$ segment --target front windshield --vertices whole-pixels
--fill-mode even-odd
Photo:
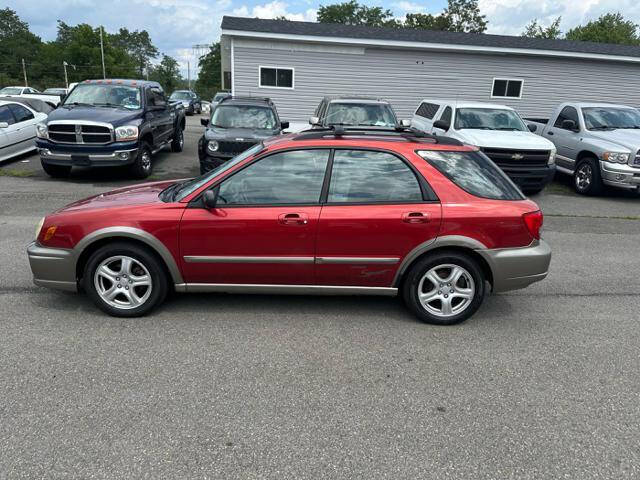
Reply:
[[[271,108],[258,106],[244,105],[226,105],[223,103],[214,110],[211,120],[211,126],[223,128],[241,128],[264,129],[272,130],[277,128],[277,123],[275,115]]]
[[[374,103],[349,103],[331,102],[327,110],[327,114],[323,120],[326,125],[376,126],[385,127],[396,127],[396,118],[390,106],[386,104]]]
[[[171,94],[170,99],[173,100],[191,100],[193,95],[189,92],[175,92]]]
[[[226,171],[246,159],[262,150],[264,147],[262,143],[259,143],[241,153],[205,174],[190,180],[181,185],[175,193],[173,200],[178,202],[207,183],[216,176]]]
[[[20,95],[22,91],[22,88],[12,87],[6,87],[1,90],[0,89],[0,94],[9,94]]]
[[[503,109],[481,108],[461,108],[457,110],[454,126],[455,130],[466,129],[506,130],[513,131],[529,131],[520,117],[515,111]]]
[[[96,106],[106,106],[121,107],[129,109],[137,109],[141,108],[141,93],[140,88],[122,85],[94,84],[83,83],[77,85],[66,99],[64,105],[80,104]]]
[[[213,99],[214,102],[218,102],[222,99],[230,95],[226,94],[227,93],[216,93]]]
[[[640,128],[640,112],[631,108],[592,107],[582,108],[582,110],[587,130],[612,129],[636,129]]]
[[[44,92],[42,93],[56,95],[64,94],[65,92],[65,90],[60,88],[51,88],[44,90]]]

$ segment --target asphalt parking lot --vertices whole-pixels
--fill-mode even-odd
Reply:
[[[566,181],[557,181],[535,198],[546,214],[544,236],[555,252],[548,279],[525,290],[490,297],[475,317],[456,327],[438,327],[421,324],[393,298],[255,296],[200,294],[174,296],[157,312],[143,319],[124,320],[104,316],[83,296],[50,291],[33,285],[25,251],[38,221],[45,213],[85,196],[130,183],[123,171],[75,171],[67,181],[51,180],[42,171],[36,154],[0,167],[0,478],[50,478],[375,479],[459,478],[463,479],[640,478],[640,199],[622,193],[594,199],[574,196]],[[183,154],[159,153],[151,179],[186,177],[198,174],[196,143],[203,130],[197,117],[189,117]]]

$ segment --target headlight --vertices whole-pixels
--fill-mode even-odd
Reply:
[[[43,226],[45,219],[45,217],[44,217],[38,222],[35,234],[35,238],[37,239]]]
[[[548,165],[552,165],[555,164],[555,159],[557,151],[554,147],[550,152],[549,158],[548,161]]]
[[[137,140],[138,136],[138,126],[122,126],[116,128],[115,131],[116,141],[126,141]]]
[[[604,152],[602,156],[603,160],[614,163],[619,163],[623,164],[628,163],[629,157],[629,153],[617,152]]]
[[[36,134],[38,138],[44,138],[44,139],[48,138],[48,128],[46,124],[42,123],[38,123],[36,126]]]
[[[207,150],[210,152],[215,152],[218,150],[219,146],[218,142],[216,141],[209,141],[207,145]]]

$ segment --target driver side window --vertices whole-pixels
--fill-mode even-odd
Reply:
[[[570,120],[574,121],[575,125],[578,126],[579,124],[578,115],[576,109],[572,107],[565,107],[560,113],[557,118],[555,124],[554,122],[554,127],[564,129],[562,125],[563,121]]]
[[[275,205],[298,204],[315,204],[319,203],[330,151],[326,149],[288,151],[274,154],[257,161],[223,181],[219,186],[218,199],[218,205],[222,207],[234,205]]]

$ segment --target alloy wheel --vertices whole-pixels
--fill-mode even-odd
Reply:
[[[593,176],[593,172],[592,167],[587,163],[582,164],[576,173],[575,182],[577,187],[580,191],[584,191],[588,190],[592,182]]]
[[[453,264],[444,264],[433,267],[423,275],[418,285],[418,298],[420,303],[425,310],[435,316],[445,318],[460,314],[470,306],[474,298],[476,291],[475,283],[471,274],[463,267]]]
[[[125,255],[116,255],[103,260],[95,270],[94,279],[94,285],[97,293],[106,304],[118,309],[132,309],[141,306],[148,300],[153,288],[151,276],[148,269],[138,260]]]

